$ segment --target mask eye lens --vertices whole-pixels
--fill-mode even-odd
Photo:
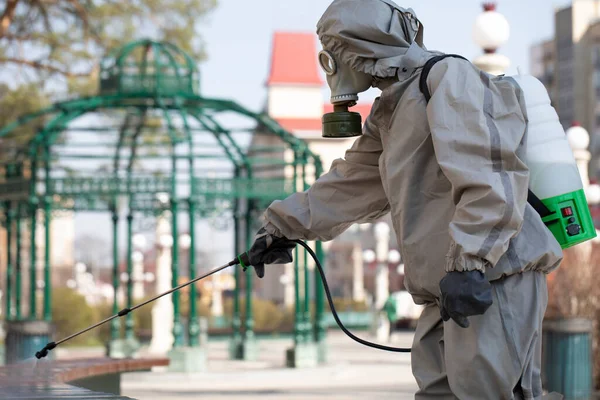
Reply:
[[[335,61],[329,52],[325,51],[321,51],[319,54],[318,59],[319,59],[319,63],[321,67],[327,75],[332,75],[336,73],[337,67]]]

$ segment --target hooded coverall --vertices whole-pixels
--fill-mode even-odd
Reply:
[[[419,88],[420,72],[426,61],[439,53],[427,51],[422,43],[423,29],[411,10],[404,9],[387,0],[335,0],[319,20],[317,33],[324,48],[335,55],[336,59],[373,76],[377,86],[383,89],[364,124],[363,133],[341,159],[334,161],[330,171],[320,177],[308,190],[273,203],[265,212],[265,229],[271,234],[293,239],[330,241],[355,223],[373,222],[390,212],[405,267],[405,285],[416,303],[426,305],[417,326],[412,349],[412,369],[419,387],[415,399],[540,399],[542,395],[540,371],[542,321],[547,303],[546,274],[557,268],[562,259],[562,248],[527,201],[529,171],[523,160],[527,135],[527,116],[522,94],[509,78],[491,76],[464,60],[453,58],[442,59],[431,71],[427,83],[432,97],[428,104]],[[440,316],[440,281],[447,272],[481,270],[493,286],[493,305],[482,315],[469,317],[470,327],[461,329],[453,320],[444,322]]]

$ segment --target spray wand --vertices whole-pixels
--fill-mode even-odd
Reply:
[[[203,279],[232,266],[239,265],[246,271],[250,264],[247,252],[241,254],[233,260],[228,263],[194,279],[180,285],[130,308],[124,308],[116,314],[101,321],[83,330],[73,334],[58,341],[46,344],[44,348],[37,352],[34,356],[38,359],[46,357],[49,352],[61,344],[98,327],[116,318],[120,318],[141,307]],[[353,334],[344,326],[335,309],[329,287],[322,267],[316,255],[310,247],[304,242],[300,240],[292,240],[296,243],[305,248],[314,260],[320,275],[328,302],[334,318],[337,324],[346,335],[360,344],[385,351],[409,353],[412,349],[387,346],[374,343],[359,338]]]

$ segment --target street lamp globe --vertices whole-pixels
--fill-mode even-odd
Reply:
[[[167,248],[172,246],[173,244],[173,240],[172,236],[168,234],[164,234],[159,237],[159,243],[161,247],[163,247]]]
[[[400,253],[395,249],[391,249],[388,256],[388,261],[391,263],[397,263],[400,261],[401,257]]]
[[[587,188],[586,192],[586,196],[589,204],[592,205],[596,205],[600,203],[600,185],[596,184],[592,184]]]
[[[179,240],[179,245],[181,249],[186,250],[190,248],[191,246],[191,237],[189,234],[185,233],[185,234],[180,235]]]
[[[588,133],[586,129],[581,126],[577,123],[574,123],[572,127],[571,127],[566,131],[568,143],[569,143],[573,151],[582,150],[586,150],[588,147],[590,142],[590,138]]]
[[[143,253],[139,251],[136,251],[132,253],[132,261],[136,263],[142,262],[144,257],[143,258]]]
[[[132,242],[134,246],[135,247],[139,249],[144,249],[146,246],[147,241],[145,236],[141,234],[135,234],[132,238]]]
[[[368,249],[363,251],[363,258],[366,263],[371,263],[375,261],[376,257],[376,255],[374,251],[370,249]]]
[[[384,240],[389,237],[390,229],[389,225],[384,222],[380,222],[375,225],[375,230],[374,230],[376,238],[379,240]]]
[[[405,265],[402,263],[403,264],[399,264],[397,268],[397,273],[400,275],[404,275],[405,273]]]
[[[87,268],[85,264],[82,262],[77,262],[75,265],[75,269],[77,273],[83,273],[85,272]]]
[[[170,197],[168,193],[164,192],[159,192],[161,193],[156,193],[156,198],[162,205],[166,205],[169,203]]]
[[[473,38],[476,44],[482,48],[489,51],[494,51],[506,43],[510,36],[510,26],[506,18],[495,9],[495,5],[490,3],[485,5],[485,12],[479,15],[476,20],[473,30]]]

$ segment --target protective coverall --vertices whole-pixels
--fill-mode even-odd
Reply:
[[[373,85],[383,89],[364,124],[363,133],[340,159],[306,191],[275,202],[265,211],[263,233],[282,238],[329,241],[355,223],[374,222],[387,213],[391,214],[405,268],[405,285],[416,303],[426,305],[417,325],[412,351],[412,370],[420,388],[415,399],[540,399],[542,395],[540,371],[542,321],[547,303],[546,274],[558,267],[562,258],[562,248],[527,201],[529,171],[522,158],[527,137],[525,107],[520,90],[503,77],[492,77],[465,60],[450,58],[442,60],[431,70],[427,83],[432,97],[428,104],[419,88],[420,71],[427,60],[440,53],[428,51],[422,44],[423,28],[412,10],[402,8],[387,0],[336,0],[328,7],[317,26],[317,33],[324,49],[332,53],[337,61],[373,77]],[[470,325],[464,329],[452,320],[444,321],[440,315],[440,282],[448,272],[481,270],[490,283],[493,303],[484,314],[469,317]]]

